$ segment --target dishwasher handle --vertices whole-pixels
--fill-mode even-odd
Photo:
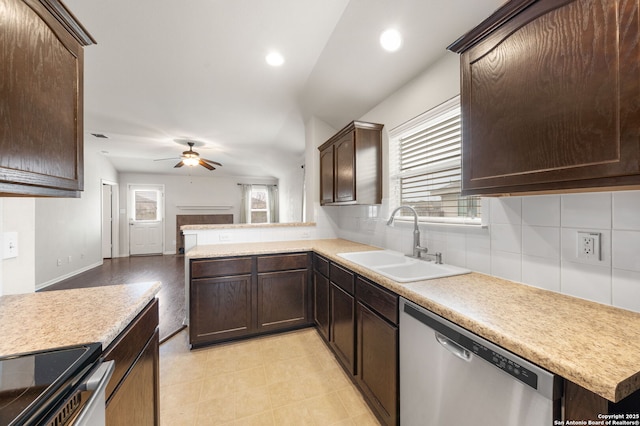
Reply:
[[[469,363],[472,359],[472,355],[470,351],[443,335],[435,331],[435,337],[439,344],[445,348],[448,351],[459,358]]]

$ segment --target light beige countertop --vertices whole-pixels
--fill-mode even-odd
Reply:
[[[104,349],[112,342],[155,296],[161,287],[159,282],[140,283],[54,291],[14,295],[5,295],[0,297],[0,356],[86,343],[101,342]]]
[[[207,230],[228,229],[262,228],[270,228],[293,227],[311,227],[316,226],[316,222],[291,222],[287,223],[254,224],[202,224],[184,225],[180,227],[181,231]]]
[[[330,259],[465,328],[615,403],[640,388],[640,314],[478,273],[401,284],[337,256],[341,252],[373,250],[377,248],[345,240],[333,239],[199,246],[186,253],[189,258],[201,258],[302,251],[313,251]]]

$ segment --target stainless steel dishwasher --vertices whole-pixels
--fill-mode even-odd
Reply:
[[[559,409],[559,400],[561,396],[561,378],[413,303],[401,298],[400,316],[400,419],[402,426],[459,426],[463,425],[520,426],[551,426]]]

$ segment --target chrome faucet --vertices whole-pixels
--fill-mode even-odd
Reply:
[[[428,249],[425,247],[420,246],[420,231],[418,225],[418,215],[415,209],[410,206],[403,205],[396,208],[392,213],[388,221],[387,222],[387,226],[392,226],[394,221],[395,215],[399,210],[403,209],[407,209],[411,211],[414,217],[413,245],[413,257],[420,258],[422,253],[427,253]]]
[[[413,207],[405,205],[401,206],[396,208],[392,213],[388,221],[387,222],[387,226],[392,226],[394,221],[395,216],[398,211],[402,209],[407,209],[411,211],[414,217],[413,245],[413,253],[412,257],[417,258],[421,258],[422,254],[429,256],[433,256],[436,264],[442,264],[442,255],[439,251],[434,254],[427,253],[429,248],[420,246],[420,231],[418,225],[418,215],[416,211]]]

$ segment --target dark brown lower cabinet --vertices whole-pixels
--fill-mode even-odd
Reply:
[[[398,327],[391,324],[361,303],[357,302],[357,351],[358,355],[357,370],[357,382],[360,388],[378,415],[386,425],[398,425]]]
[[[637,391],[616,403],[611,402],[600,396],[595,394],[576,384],[566,379],[564,385],[564,420],[581,420],[586,422],[593,421],[591,424],[601,424],[603,414],[619,414],[623,415],[622,420],[635,421],[640,420],[637,416],[640,414],[640,391]]]
[[[311,265],[311,253],[299,253],[196,259],[190,260],[189,319],[189,334],[190,344],[194,347],[266,333],[309,326],[312,322],[312,296],[310,287],[309,272]]]
[[[258,274],[258,306],[257,310],[258,330],[267,331],[302,325],[306,324],[309,316],[307,311],[309,306],[307,302],[308,295],[308,276],[306,270],[287,271],[264,273]]]
[[[249,334],[254,330],[253,324],[252,291],[252,275],[247,275],[232,276],[191,280],[190,309],[190,341],[192,345],[196,345],[224,340]]]
[[[354,297],[336,285],[332,283],[330,289],[330,308],[331,316],[330,345],[334,351],[338,359],[346,370],[351,374],[355,374],[355,301]]]
[[[103,356],[107,361],[111,360],[115,361],[115,369],[105,391],[106,405],[106,424],[110,426],[131,425],[147,426],[159,424],[159,358],[158,303],[155,299],[132,322],[104,351]]]
[[[313,289],[314,295],[314,319],[317,329],[327,342],[330,337],[329,331],[330,327],[329,314],[329,287],[330,289],[329,279],[320,273],[316,271],[314,273],[314,285]]]
[[[145,348],[115,392],[107,402],[106,409],[106,426],[131,425],[159,425],[158,404],[159,398],[158,391],[159,385],[158,381],[159,375],[158,364],[159,342],[157,330],[155,336],[146,344]]]

